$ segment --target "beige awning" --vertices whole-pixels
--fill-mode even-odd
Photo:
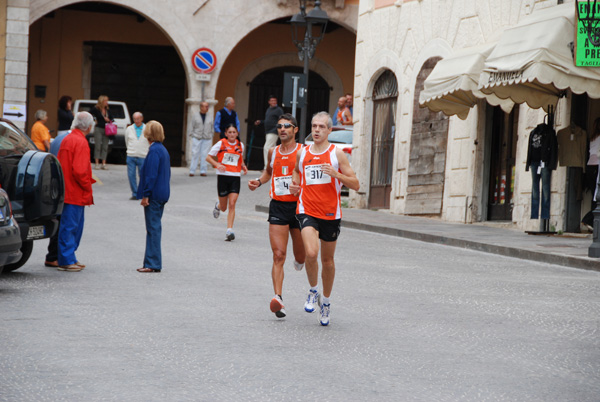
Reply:
[[[556,105],[559,97],[568,89],[577,94],[587,93],[591,98],[600,98],[600,69],[591,67],[576,67],[571,49],[575,36],[575,8],[573,2],[543,9],[535,12],[504,32],[496,46],[486,60],[484,70],[479,80],[479,88],[482,92],[495,95],[503,99],[510,99],[518,104],[526,103],[533,108],[543,108],[547,111],[549,105]]]
[[[420,105],[436,112],[442,111],[446,115],[456,115],[462,119],[466,119],[471,108],[477,103],[479,99],[486,98],[489,103],[495,106],[500,105],[507,112],[511,112],[513,101],[499,99],[494,95],[486,95],[478,90],[479,78],[482,72],[485,60],[493,50],[495,44],[487,44],[463,49],[450,56],[439,61],[434,68],[424,83],[424,89],[420,95]]]

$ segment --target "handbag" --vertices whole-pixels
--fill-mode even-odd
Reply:
[[[117,133],[117,125],[114,123],[110,122],[105,124],[105,135],[108,136],[115,136]]]

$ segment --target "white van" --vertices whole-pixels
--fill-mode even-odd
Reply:
[[[113,152],[118,153],[117,158],[121,163],[125,163],[126,153],[125,132],[127,127],[132,124],[131,117],[129,113],[128,108],[125,102],[115,101],[109,101],[109,112],[118,128],[116,136],[109,139],[109,153]],[[89,99],[83,100],[76,100],[73,106],[73,113],[75,114],[81,111],[88,111],[97,104],[97,100]],[[94,146],[94,140],[93,133],[89,133],[87,137],[90,146],[92,159],[93,158]]]

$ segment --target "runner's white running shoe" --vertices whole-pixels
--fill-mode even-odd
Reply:
[[[213,211],[213,216],[215,219],[219,217],[220,215],[219,202],[216,202],[215,207]]]
[[[301,264],[294,260],[294,267],[296,271],[301,271],[303,269],[304,265],[305,264]]]
[[[304,308],[306,312],[313,313],[316,309],[315,304],[321,305],[321,296],[319,292],[317,291],[309,290],[307,295],[307,299],[305,303]]]
[[[270,308],[273,313],[279,318],[283,318],[286,316],[286,312],[284,308],[283,302],[279,296],[274,296],[276,297],[273,297],[270,303]]]
[[[327,326],[329,323],[330,308],[330,304],[323,304],[322,306],[321,304],[320,315],[320,324],[323,326]]]

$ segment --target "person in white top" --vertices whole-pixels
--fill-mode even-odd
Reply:
[[[133,114],[132,118],[135,123],[126,128],[125,136],[127,152],[127,172],[132,194],[130,200],[137,200],[137,195],[138,181],[143,163],[148,152],[150,144],[144,135],[142,134],[145,127],[142,113],[138,111]]]
[[[218,200],[213,211],[214,218],[218,218],[221,212],[228,211],[227,222],[226,241],[231,241],[235,239],[235,235],[233,231],[233,227],[235,216],[235,207],[240,191],[240,178],[241,174],[247,174],[248,170],[243,160],[245,148],[238,138],[239,134],[235,124],[231,124],[225,128],[225,137],[216,143],[210,150],[206,159],[217,171],[217,180]]]
[[[204,101],[200,103],[200,112],[193,115],[189,136],[192,142],[192,157],[190,165],[189,176],[193,177],[200,161],[200,176],[206,176],[208,164],[206,160],[210,147],[211,148],[214,130],[213,125],[213,118],[208,114],[209,104]]]

